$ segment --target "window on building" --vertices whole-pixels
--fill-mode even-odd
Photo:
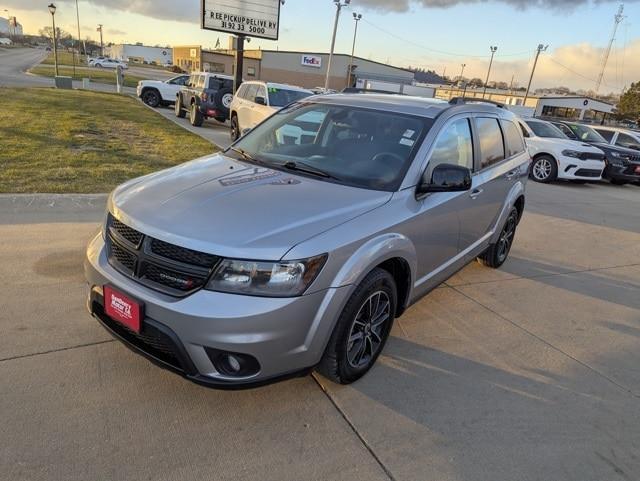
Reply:
[[[551,106],[547,105],[543,107],[542,116],[547,117],[559,118],[572,119],[578,119],[580,116],[580,110],[571,108],[563,107]]]
[[[477,118],[475,121],[480,145],[481,155],[480,167],[483,169],[499,162],[505,159],[505,155],[503,135],[497,119],[491,118]]]
[[[247,70],[247,76],[251,77],[255,77],[256,76],[256,72],[255,67],[248,67]]]
[[[460,119],[452,123],[441,132],[438,138],[429,162],[427,173],[428,178],[430,178],[434,168],[441,164],[451,164],[466,167],[473,170],[473,147],[471,131],[468,119]]]

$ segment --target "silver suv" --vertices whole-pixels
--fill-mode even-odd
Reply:
[[[530,160],[513,113],[489,103],[446,102],[391,95],[339,94],[309,97],[274,114],[224,152],[127,182],[110,194],[104,228],[88,244],[85,269],[89,287],[88,309],[111,333],[135,351],[197,383],[218,387],[248,387],[315,369],[336,382],[351,383],[366,373],[380,356],[395,319],[421,297],[477,257],[489,267],[499,267],[508,256],[525,203],[525,188]]]

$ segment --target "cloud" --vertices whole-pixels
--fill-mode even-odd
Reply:
[[[489,3],[488,0],[396,0],[392,1],[386,0],[357,0],[359,6],[375,10],[389,12],[406,12],[413,6],[429,8],[447,8],[462,4],[468,4]],[[495,0],[499,3],[503,3],[519,9],[533,8],[537,7],[542,8],[551,8],[558,10],[574,9],[579,6],[584,4],[617,3],[613,0]],[[635,1],[631,0],[630,3]]]
[[[125,31],[113,28],[110,28],[106,30],[106,34],[114,36],[123,36],[127,35],[127,31],[126,33]]]

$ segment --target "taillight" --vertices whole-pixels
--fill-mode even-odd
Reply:
[[[201,95],[201,100],[206,102],[208,99],[208,94],[205,92],[204,91]]]

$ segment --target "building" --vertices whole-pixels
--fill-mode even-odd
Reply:
[[[0,18],[0,34],[12,36],[23,36],[23,29],[22,25],[15,20],[15,17],[5,18]],[[15,22],[15,27],[12,23],[12,18]]]
[[[508,91],[492,89],[487,89],[485,99],[501,103],[508,106],[511,110],[523,117],[554,118],[563,118],[569,120],[577,120],[594,123],[603,123],[614,110],[615,105],[588,97],[580,96],[542,96],[528,95],[525,106],[524,93],[519,91]],[[436,86],[436,98],[448,100],[454,97],[483,98],[483,89],[466,89],[450,86]]]
[[[0,37],[0,45],[11,45],[13,42],[10,40],[12,39]]]
[[[325,53],[293,51],[261,50],[246,50],[244,56],[244,69],[243,78],[248,79],[256,79],[296,85],[308,88],[324,87],[329,55]],[[349,72],[351,60],[350,55],[334,54],[332,61],[329,83],[329,88],[341,90],[348,85],[353,86],[358,80],[379,81],[409,85],[414,82],[414,73],[408,70],[354,56],[351,76]],[[234,57],[234,50],[205,50],[198,46],[174,46],[174,64],[186,71],[202,70],[233,75]]]
[[[139,44],[118,44],[105,48],[105,54],[112,58],[132,63],[143,63],[163,65],[173,65],[173,49],[167,48],[146,46]]]

